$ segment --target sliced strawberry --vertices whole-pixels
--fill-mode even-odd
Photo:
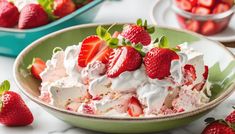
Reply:
[[[142,58],[139,52],[134,49],[134,48],[130,46],[126,46],[124,47],[118,48],[113,51],[110,56],[109,59],[108,67],[107,72],[108,77],[109,77],[113,78],[119,76],[122,72],[127,71],[133,71],[137,69],[141,66],[142,62]]]
[[[207,21],[205,22],[204,22],[201,28],[201,33],[204,35],[211,35],[216,33],[217,27],[216,29],[216,24],[212,21]]]
[[[205,7],[212,8],[216,2],[216,0],[198,0],[198,4]]]
[[[146,67],[146,72],[149,77],[153,79],[157,78],[160,79],[164,79],[164,78],[169,76],[170,74],[170,69],[172,60],[180,59],[176,52],[173,51],[169,49],[165,48],[152,48],[146,55],[144,59],[145,69]]]
[[[222,13],[229,10],[230,8],[230,6],[228,4],[224,3],[220,3],[218,4],[217,4],[213,10],[213,14],[217,14]]]
[[[185,85],[188,85],[186,86],[193,84],[193,83],[196,79],[197,78],[196,73],[196,71],[193,65],[187,64],[184,66],[184,74],[185,82],[184,80]]]
[[[184,28],[186,28],[186,18],[180,15],[176,15],[178,21],[180,26]]]
[[[195,20],[190,20],[186,21],[186,29],[194,32],[199,32],[200,30],[200,22]]]
[[[112,49],[107,46],[108,47],[105,47],[101,50],[100,51],[94,58],[93,61],[97,61],[98,60],[102,62],[103,64],[107,64],[109,60],[109,56],[113,50],[114,49]]]
[[[224,31],[222,30],[226,29],[229,23],[230,18],[229,20],[229,18],[224,18],[224,19],[217,22],[216,23],[217,32]]]
[[[195,14],[202,15],[206,15],[210,14],[211,11],[209,11],[211,10],[205,7],[198,6],[198,7],[193,8],[192,12]]]
[[[205,68],[205,70],[203,74],[204,79],[207,80],[209,72],[209,67],[207,66],[203,67]]]
[[[83,40],[81,46],[82,44],[80,53],[78,57],[78,65],[82,67],[86,67],[88,63],[92,61],[92,60],[95,56],[100,50],[103,46],[103,40],[102,40],[97,36],[93,35],[91,36],[90,36]]]
[[[187,11],[191,11],[192,9],[192,5],[189,0],[176,0],[176,5],[181,9]]]
[[[231,8],[234,4],[234,0],[222,0],[220,1],[229,5]]]
[[[36,4],[29,4],[25,6],[21,11],[19,19],[18,27],[21,29],[26,29],[38,27],[46,24],[49,22],[49,19],[47,14],[41,6],[42,5]]]
[[[193,7],[197,6],[198,0],[190,0],[190,2]]]
[[[55,16],[59,16],[57,17],[61,18],[71,13],[76,10],[76,6],[73,2],[72,0],[54,0],[54,12],[53,12]]]
[[[139,101],[136,97],[132,96],[129,102],[128,109],[128,111],[127,111],[130,116],[133,117],[139,117],[142,113],[143,115],[143,110]]]
[[[83,106],[82,104],[82,112],[86,114],[95,114],[95,112],[93,108],[89,105],[88,104],[84,104]]]
[[[38,58],[34,58],[32,63],[33,64],[29,65],[28,69],[30,69],[32,75],[37,79],[41,80],[40,74],[43,72],[46,67],[46,65],[44,61],[42,59]]]

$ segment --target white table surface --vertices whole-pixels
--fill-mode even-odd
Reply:
[[[65,123],[51,115],[44,110],[39,106],[27,98],[23,94],[22,96],[31,110],[33,114],[35,119],[31,126],[23,127],[10,127],[0,126],[0,134],[94,134],[97,132],[93,132],[85,130],[79,128],[75,128]],[[138,18],[144,18],[151,22],[149,15],[151,8],[155,2],[154,0],[125,0],[119,1],[105,1],[102,7],[94,21],[99,23],[108,22],[134,22]],[[231,110],[231,106],[235,105],[234,97],[235,99],[235,92],[234,94],[212,111],[200,119],[188,125],[187,126],[161,133],[162,134],[199,134],[205,126],[203,120],[208,117],[212,117],[219,118],[225,117]],[[7,79],[11,81],[11,89],[19,93],[20,93],[13,79],[12,71],[13,65],[15,59],[6,57],[0,56],[0,81]]]

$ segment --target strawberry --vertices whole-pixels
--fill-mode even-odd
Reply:
[[[228,4],[224,3],[220,3],[218,4],[217,4],[213,10],[213,14],[217,14],[222,13],[229,10],[230,8],[230,6]]]
[[[184,66],[184,71],[185,85],[189,85],[193,84],[193,81],[195,81],[197,77],[196,75],[196,71],[193,65],[187,64]]]
[[[183,16],[180,15],[176,15],[176,17],[181,27],[186,28],[186,22],[185,24],[186,20]]]
[[[209,67],[208,66],[204,66],[205,70],[205,72],[203,74],[204,79],[207,80],[209,73]]]
[[[86,114],[95,114],[95,112],[93,108],[89,105],[88,104],[84,104],[83,106],[82,104],[82,112]]]
[[[115,31],[112,36],[113,38],[117,38],[118,37],[120,33],[117,31]]]
[[[153,79],[158,78],[158,79],[162,79],[169,76],[170,74],[170,69],[172,60],[180,59],[176,52],[167,48],[152,48],[146,55],[144,59],[145,69],[146,67],[146,72],[149,77]]]
[[[142,113],[143,115],[143,110],[139,101],[136,97],[132,96],[130,100],[129,99],[128,110],[127,111],[130,116],[133,117],[139,117]]]
[[[186,29],[194,32],[199,32],[200,30],[200,22],[195,20],[187,20],[186,23]]]
[[[132,43],[136,44],[140,43],[146,46],[147,44],[148,46],[151,42],[151,38],[149,34],[143,27],[133,24],[134,25],[129,25],[125,26],[121,34],[124,38],[129,40]]]
[[[210,12],[210,9],[203,7],[199,6],[194,8],[193,8],[192,12],[195,14],[202,15],[206,15],[210,14],[211,10]]]
[[[125,46],[123,47],[114,49],[114,50],[111,54],[109,58],[109,60],[107,72],[108,77],[113,78],[119,76],[119,74],[120,74],[125,71],[133,71],[137,69],[141,66],[142,62],[142,58],[140,53],[132,47],[130,46]]]
[[[40,74],[43,72],[46,67],[46,65],[44,61],[42,59],[38,58],[34,58],[32,64],[28,66],[28,69],[30,69],[31,73],[36,79],[41,80]]]
[[[71,13],[76,10],[76,6],[72,0],[54,0],[54,11],[53,13],[54,15],[59,17],[60,18],[61,18]]]
[[[224,123],[218,122],[220,121],[216,121],[212,123],[206,126],[207,127],[203,130],[202,134],[235,134],[235,131],[227,125]]]
[[[6,1],[1,1],[0,4],[0,26],[3,27],[12,27],[16,25],[18,23],[19,15],[20,14],[17,8],[13,3]]]
[[[109,56],[113,50],[107,46],[108,47],[104,47],[103,50],[102,50],[96,55],[92,61],[97,61],[97,60],[102,62],[103,64],[107,64],[109,60]]]
[[[92,61],[92,60],[100,50],[103,46],[104,43],[98,36],[92,35],[90,36],[89,36],[82,41],[80,55],[79,53],[78,60],[78,65],[82,67],[86,67],[88,63]]]
[[[23,126],[31,124],[33,121],[33,116],[31,112],[24,102],[20,95],[12,91],[8,91],[10,87],[10,85],[8,81],[5,81],[1,84],[0,89],[1,93],[1,97],[0,118],[0,123],[1,123],[8,126]]]
[[[201,28],[201,33],[204,35],[211,35],[215,33],[216,31],[216,24],[212,21],[208,21],[204,22]]]
[[[18,27],[21,29],[26,29],[38,27],[46,24],[49,22],[48,16],[47,14],[41,6],[42,5],[36,4],[29,4],[27,5],[22,9],[20,14]]]
[[[208,7],[208,8],[212,8],[216,2],[216,0],[198,0],[198,4],[201,6]]]
[[[195,4],[193,3],[192,3],[188,0],[176,0],[176,5],[181,9],[187,11],[191,11],[192,9],[192,4]]]
[[[234,0],[222,0],[220,1],[229,5],[231,8],[234,4]]]
[[[233,112],[228,115],[225,119],[225,121],[231,124],[235,125],[235,109]]]
[[[198,0],[190,0],[190,2],[193,7],[197,6]]]

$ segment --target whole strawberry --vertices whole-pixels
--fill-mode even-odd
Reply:
[[[72,0],[54,0],[54,12],[53,12],[55,16],[59,17],[60,18],[61,18],[71,13],[76,10],[76,6]]]
[[[235,134],[235,131],[225,123],[223,123],[225,122],[215,121],[211,123],[212,124],[207,125],[205,129],[203,130],[202,134]]]
[[[172,60],[174,60],[179,59],[179,55],[178,57],[177,53],[170,49],[166,48],[155,47],[157,48],[152,48],[146,55],[144,59],[145,69],[146,67],[146,72],[149,77],[153,79],[157,78],[158,79],[164,79],[164,78],[169,76],[170,74],[170,69]]]
[[[22,9],[20,14],[18,27],[21,29],[26,29],[38,27],[46,24],[49,22],[48,14],[45,12],[41,5],[37,4],[29,4],[27,5]]]
[[[145,46],[150,44],[151,42],[151,38],[149,33],[153,33],[154,31],[154,27],[147,27],[147,22],[146,20],[143,26],[142,24],[142,20],[139,19],[137,22],[137,24],[132,24],[124,26],[123,30],[121,34],[124,38],[129,40],[131,43],[136,44],[140,43]]]
[[[235,110],[233,112],[228,115],[225,119],[225,121],[231,124],[232,127],[233,125],[235,129]],[[235,109],[235,107],[233,107],[234,109]]]
[[[0,87],[1,95],[1,100],[0,119],[0,123],[1,123],[8,126],[23,126],[31,124],[33,121],[33,116],[31,112],[22,99],[18,94],[12,91],[7,91],[10,89],[10,85],[8,81],[4,81],[1,85]]]
[[[17,8],[13,3],[6,1],[0,1],[0,27],[13,27],[18,23],[19,15],[20,14]]]

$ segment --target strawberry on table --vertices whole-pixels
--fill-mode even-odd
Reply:
[[[19,15],[20,14],[17,8],[12,2],[4,1],[0,1],[0,26],[3,27],[13,27],[18,23]]]
[[[114,49],[110,56],[109,55],[109,60],[107,72],[108,77],[114,78],[115,77],[119,76],[122,72],[127,71],[133,71],[137,69],[141,66],[142,62],[142,58],[140,53],[134,48],[130,46],[125,46],[118,48]]]
[[[71,13],[76,10],[76,6],[72,0],[54,0],[54,12],[53,12],[55,16],[59,16],[57,17],[61,18]]]
[[[26,29],[38,27],[46,24],[49,23],[49,19],[47,14],[44,10],[41,5],[37,4],[29,4],[27,5],[22,9],[20,14],[18,28],[22,29]]]
[[[31,112],[24,102],[20,95],[12,91],[8,91],[10,88],[10,84],[8,81],[4,81],[0,86],[0,96],[1,100],[0,113],[0,123],[9,126],[23,126],[31,124],[33,121],[33,116]]]
[[[32,75],[37,79],[41,80],[40,74],[43,72],[46,67],[46,65],[44,61],[42,59],[38,58],[34,58],[32,64],[28,66],[28,68],[31,72]]]
[[[234,126],[235,129],[235,110],[233,112],[228,115],[225,119],[225,121],[229,123],[233,126]],[[235,107],[233,107],[234,109],[235,109]]]
[[[235,131],[225,123],[221,121],[215,121],[210,124],[208,125],[207,126],[203,131],[202,134],[235,134]]]
[[[131,43],[136,44],[140,43],[145,46],[150,44],[151,43],[151,39],[150,34],[154,32],[154,27],[148,27],[147,25],[147,21],[144,22],[144,26],[142,23],[142,21],[140,18],[138,21],[137,19],[137,24],[131,24],[124,26],[123,30],[121,34],[124,38],[129,40]]]
[[[127,111],[130,116],[133,117],[139,117],[142,113],[143,115],[143,108],[142,108],[140,103],[138,99],[136,97],[132,96],[129,102],[128,109]]]

